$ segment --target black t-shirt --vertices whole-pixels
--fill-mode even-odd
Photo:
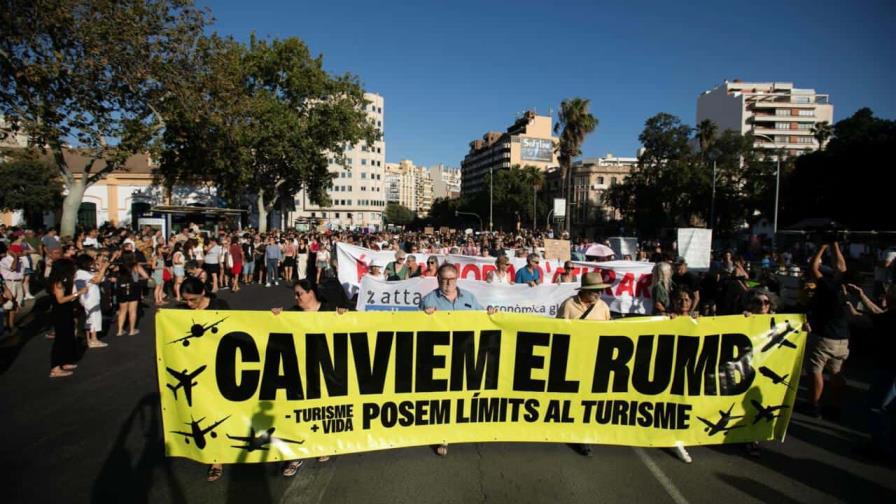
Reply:
[[[834,277],[824,276],[816,282],[816,288],[813,300],[813,308],[810,314],[810,324],[814,332],[824,338],[840,340],[849,338],[849,313],[846,306],[846,299],[842,289],[843,281],[840,275]]]
[[[686,271],[683,275],[675,274],[672,275],[672,291],[676,292],[682,289],[685,289],[692,293],[698,292],[699,288],[699,280],[697,276],[690,271]]]
[[[896,309],[891,308],[882,314],[871,314],[870,316],[874,330],[876,356],[876,360],[879,367],[892,370],[896,368]]]

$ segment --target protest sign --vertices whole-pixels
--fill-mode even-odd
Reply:
[[[712,230],[699,228],[679,228],[677,236],[678,254],[680,257],[684,257],[687,262],[689,269],[697,271],[708,271],[710,264],[711,247],[712,237]]]
[[[424,227],[424,234],[428,235],[432,235],[434,232],[434,228],[432,227],[426,226],[428,227]]]
[[[571,259],[570,248],[570,244],[569,240],[562,240],[544,239],[544,257],[547,259],[556,259],[560,261],[566,261]]]
[[[658,446],[740,443],[783,438],[793,407],[806,335],[801,315],[707,317],[592,322],[484,312],[304,313],[291,312],[162,310],[156,315],[158,375],[166,454],[208,463],[251,463],[287,460],[401,447],[464,442],[542,442]]]
[[[632,259],[636,259],[638,248],[638,242],[637,238],[631,237],[612,237],[608,238],[610,248],[613,250],[615,257],[621,259],[628,255]]]

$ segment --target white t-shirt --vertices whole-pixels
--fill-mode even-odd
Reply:
[[[209,264],[219,264],[223,249],[220,245],[216,245],[209,248],[204,257],[204,263]]]
[[[79,290],[85,286],[89,286],[87,292],[80,297],[81,304],[88,310],[93,307],[99,305],[101,298],[100,289],[98,285],[90,282],[94,275],[95,274],[85,270],[78,269],[76,273],[75,278],[75,291]]]

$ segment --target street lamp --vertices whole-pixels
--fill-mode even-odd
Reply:
[[[776,158],[776,184],[775,197],[774,210],[773,231],[773,235],[772,239],[773,249],[776,248],[776,238],[778,226],[778,213],[779,201],[780,179],[780,169],[781,159],[784,148],[777,148],[778,152]],[[770,136],[761,134],[755,134],[754,132],[753,136],[765,139],[775,145],[775,141]]]
[[[483,226],[481,217],[477,214],[472,212],[464,212],[455,210],[455,217],[459,216],[460,215],[468,215],[476,217],[479,221],[480,225],[480,230],[482,230]]]
[[[493,230],[493,168],[491,167],[489,168],[490,176],[489,213],[489,231],[492,232]]]
[[[712,171],[712,192],[711,201],[710,218],[709,227],[714,230],[715,220],[715,207],[716,191],[717,175],[716,162],[720,152],[712,148],[707,155],[713,162]]]

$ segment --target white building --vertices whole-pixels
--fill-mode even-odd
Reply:
[[[422,217],[428,214],[433,202],[433,182],[429,170],[420,166],[415,166],[412,160],[402,160],[398,163],[386,163],[386,186],[387,202],[396,203],[414,211],[417,215]]]
[[[446,167],[441,164],[429,168],[430,175],[432,182],[432,195],[433,201],[440,199],[450,199],[459,197],[461,189],[462,181],[461,170],[458,168]]]
[[[697,99],[697,124],[706,119],[711,120],[718,125],[719,131],[732,130],[743,134],[752,133],[756,138],[755,143],[756,147],[776,150],[783,149],[790,155],[797,155],[803,151],[819,149],[819,145],[813,135],[813,129],[816,124],[824,121],[833,125],[833,108],[828,94],[819,94],[813,89],[796,89],[792,83],[773,82],[767,83],[752,83],[733,80],[702,93]]]
[[[348,229],[367,228],[377,230],[382,227],[382,214],[386,204],[385,175],[385,140],[380,140],[371,145],[364,143],[348,147],[345,152],[346,165],[338,164],[335,158],[330,159],[329,172],[336,174],[328,193],[333,205],[326,207],[321,207],[311,204],[303,190],[295,196],[295,211],[289,212],[287,216],[288,222],[301,228],[311,223],[324,225],[332,229]],[[368,118],[384,133],[384,100],[382,96],[372,93],[365,93],[365,98],[369,103],[367,107]]]

